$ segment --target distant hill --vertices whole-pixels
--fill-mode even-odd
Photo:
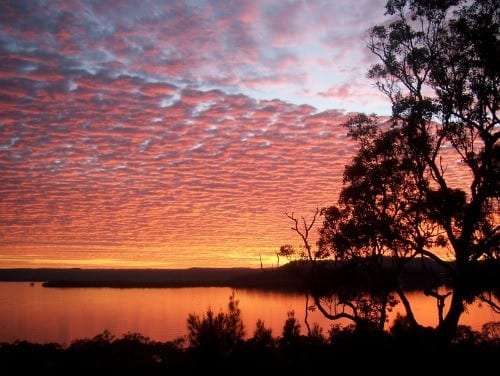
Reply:
[[[16,281],[45,282],[46,286],[68,287],[79,286],[139,287],[143,286],[156,287],[211,286],[221,286],[228,285],[230,281],[243,275],[255,273],[258,269],[246,268],[198,268],[176,269],[82,269],[78,268],[66,269],[49,268],[37,269],[23,268],[25,269],[0,269],[0,281]]]
[[[77,268],[67,269],[46,268],[38,269],[23,268],[15,269],[0,269],[0,281],[12,281],[43,282],[44,287],[57,287],[61,288],[82,287],[145,288],[168,287],[220,287],[251,288],[269,290],[286,290],[301,291],[311,284],[309,262],[289,262],[278,268],[265,269],[249,268],[198,268],[176,269],[81,269]],[[346,263],[336,263],[328,261],[316,262],[314,285],[329,289],[349,285],[361,287],[370,282],[365,272]],[[411,260],[406,266],[405,271],[399,280],[405,289],[417,289],[426,288],[435,283],[446,284],[447,282],[443,277],[443,267],[434,262],[426,262],[424,274],[421,260]],[[500,264],[497,260],[478,264],[477,268],[471,274],[471,281],[477,287],[485,287],[500,288]],[[386,259],[383,276],[387,283],[392,283],[390,260]]]

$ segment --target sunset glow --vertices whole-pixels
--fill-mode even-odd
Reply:
[[[365,76],[368,68],[374,61],[362,38],[367,28],[384,20],[384,1],[313,1],[309,2],[243,1],[236,2],[198,1],[150,1],[110,2],[72,1],[29,2],[1,1],[0,10],[0,267],[146,267],[169,268],[199,266],[261,266],[269,267],[277,265],[276,253],[282,244],[299,243],[285,212],[310,219],[317,207],[335,204],[342,180],[342,171],[356,151],[341,124],[351,112],[359,111],[387,116],[391,112],[389,103]]]

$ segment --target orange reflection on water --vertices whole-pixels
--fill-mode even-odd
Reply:
[[[38,282],[32,286],[25,282],[0,282],[0,342],[10,342],[23,339],[39,343],[54,342],[69,345],[74,339],[91,338],[107,329],[117,337],[129,332],[139,333],[153,340],[166,341],[187,335],[187,316],[192,313],[203,316],[209,307],[215,312],[226,311],[232,289],[228,288],[115,289],[107,288],[75,288],[69,289],[43,288]],[[239,289],[234,291],[240,306],[247,336],[252,336],[257,319],[263,320],[266,327],[271,329],[274,337],[281,336],[288,311],[294,311],[304,334],[305,300],[304,295]],[[409,298],[413,305],[417,319],[424,325],[434,326],[437,322],[437,318],[434,299],[415,293],[410,293]],[[461,324],[470,326],[475,330],[481,330],[481,326],[488,321],[500,321],[500,315],[496,314],[489,308],[472,305],[462,317]],[[308,319],[310,324],[317,322],[323,329],[325,336],[332,323],[317,312],[309,312]],[[397,309],[391,315],[391,320],[396,316]]]

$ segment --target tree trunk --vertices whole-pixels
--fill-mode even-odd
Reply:
[[[438,339],[442,345],[449,345],[455,336],[456,335],[459,322],[461,316],[464,310],[464,295],[462,291],[461,287],[457,286],[453,292],[451,301],[450,308],[448,312],[441,323],[436,328]]]

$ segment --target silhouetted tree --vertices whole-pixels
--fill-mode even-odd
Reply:
[[[272,328],[266,328],[264,322],[259,318],[256,323],[256,327],[252,337],[249,342],[259,347],[267,350],[272,348],[275,346],[274,339],[272,335]]]
[[[241,317],[241,312],[238,306],[239,301],[235,299],[235,294],[233,290],[233,294],[229,297],[228,312],[219,312],[217,315],[210,307],[202,318],[195,314],[189,314],[187,319],[188,339],[191,348],[195,350],[200,354],[209,358],[217,359],[219,357],[225,357],[231,353],[242,342],[244,335],[244,326]]]
[[[379,360],[389,356],[400,364],[411,365],[411,371],[428,372],[430,363],[434,372],[445,371],[449,373],[471,368],[478,372],[491,372],[493,359],[498,355],[500,347],[500,322],[485,323],[480,333],[467,326],[459,326],[455,338],[448,348],[438,349],[426,340],[433,331],[421,331],[418,336],[408,336],[408,319],[400,315],[391,329],[391,334],[384,332],[365,333],[361,331],[354,325],[343,327],[332,325],[327,339],[323,336],[321,328],[315,324],[308,336],[300,335],[300,326],[292,311],[288,311],[281,337],[273,338],[271,329],[265,328],[263,320],[258,320],[253,337],[247,340],[240,337],[241,331],[234,329],[234,324],[214,324],[214,317],[239,317],[233,293],[230,299],[228,312],[219,315],[207,314],[202,319],[189,315],[197,324],[188,323],[188,329],[193,336],[188,347],[184,346],[184,337],[165,342],[153,341],[139,333],[126,333],[120,338],[106,330],[91,339],[80,339],[73,341],[69,347],[52,343],[42,344],[19,341],[12,343],[0,343],[0,363],[3,374],[37,374],[48,375],[93,374],[188,375],[210,374],[215,372],[219,375],[292,374],[308,374],[322,372],[333,364],[335,368],[354,367],[358,373],[395,373],[394,362],[389,364]],[[209,328],[210,336],[220,330],[210,341],[206,341],[206,324]],[[353,353],[360,361],[353,364]],[[228,336],[236,340],[225,342]],[[224,341],[228,346],[219,346]],[[211,344],[216,347],[202,347]]]
[[[287,320],[286,320],[283,328],[281,341],[283,345],[288,345],[292,344],[297,341],[300,337],[300,325],[295,317],[295,313],[292,309],[291,311],[287,312]]]
[[[391,22],[370,28],[367,46],[381,62],[371,67],[368,74],[392,103],[392,118],[384,122],[374,116],[360,114],[347,121],[348,133],[360,146],[351,164],[346,167],[338,205],[322,209],[324,220],[320,233],[319,249],[337,259],[345,260],[363,268],[382,294],[371,299],[367,304],[377,304],[379,308],[369,311],[379,313],[374,322],[382,323],[385,309],[393,304],[393,298],[386,299],[390,290],[396,291],[406,310],[406,326],[419,327],[398,277],[410,260],[420,258],[424,267],[429,260],[442,266],[446,279],[429,275],[429,295],[434,296],[443,304],[447,296],[438,293],[437,286],[446,282],[453,288],[449,310],[440,319],[436,331],[440,339],[449,344],[457,331],[459,319],[467,304],[481,293],[474,289],[479,278],[475,270],[479,260],[499,258],[500,137],[499,120],[499,3],[495,0],[461,0],[439,1],[415,0],[389,0],[386,5],[387,14],[392,16]],[[351,313],[331,316],[357,318],[360,311],[359,296],[347,297],[341,303],[351,308]],[[387,258],[391,261],[389,274],[384,262]],[[490,299],[489,303],[498,308],[498,302]],[[451,254],[453,263],[446,261]],[[455,179],[457,172],[462,178]]]
[[[246,348],[250,358],[254,364],[253,369],[257,372],[261,370],[269,372],[269,365],[276,356],[276,352],[278,348],[278,343],[273,337],[271,328],[266,328],[262,319],[257,319],[256,326],[252,337],[246,341],[247,348]]]

